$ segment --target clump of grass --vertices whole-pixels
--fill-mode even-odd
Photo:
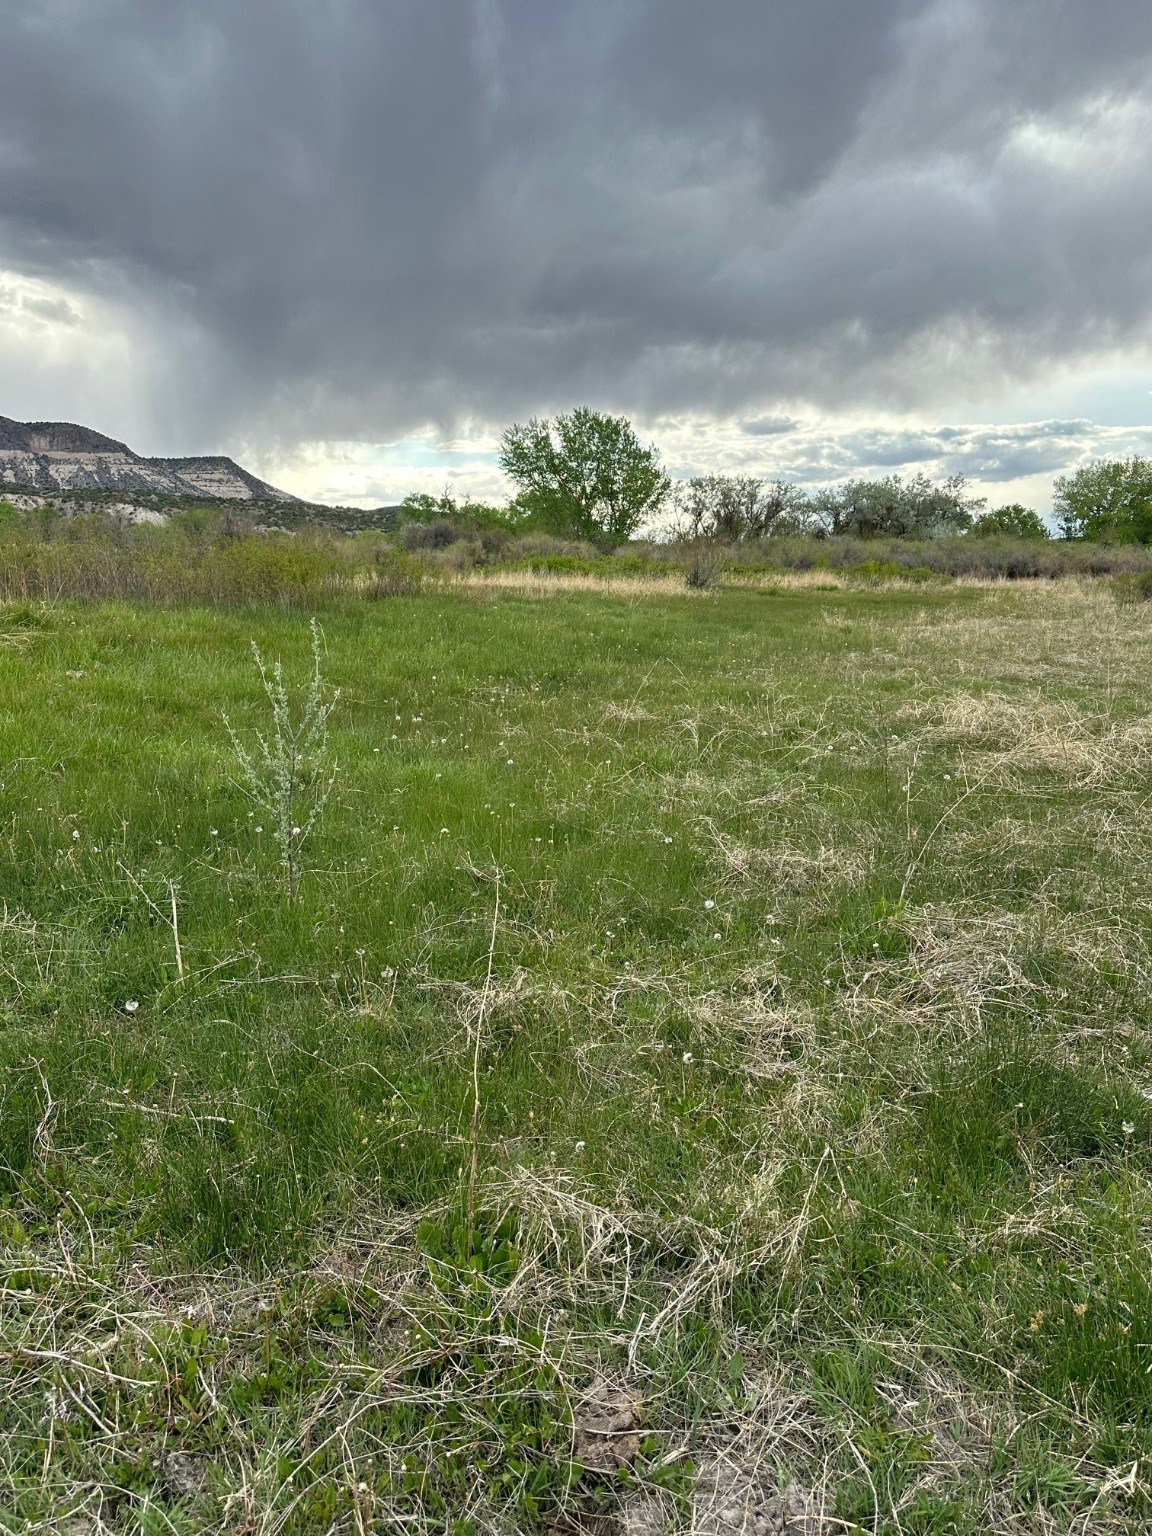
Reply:
[[[1122,606],[1132,606],[1152,601],[1152,571],[1122,573],[1112,578],[1112,590],[1117,602]]]
[[[250,647],[272,715],[269,735],[256,731],[257,752],[251,753],[225,714],[225,725],[242,771],[244,786],[253,803],[268,817],[287,883],[289,901],[296,901],[302,848],[327,803],[337,775],[337,766],[329,754],[328,720],[341,694],[328,688],[321,674],[321,630],[314,617],[310,622],[312,672],[298,719],[294,719],[281,661],[266,665],[255,640]]]
[[[712,587],[718,582],[725,568],[725,552],[719,547],[700,543],[693,550],[685,570],[685,584],[690,588],[704,590]]]
[[[373,598],[405,597],[419,595],[429,582],[430,573],[426,563],[404,547],[386,546],[377,552],[366,590],[368,595]]]

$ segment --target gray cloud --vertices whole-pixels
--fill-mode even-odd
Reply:
[[[768,415],[743,420],[740,424],[741,431],[752,437],[777,436],[788,434],[794,430],[798,424],[795,418],[782,415]]]
[[[743,444],[724,466],[728,471],[783,477],[817,487],[857,477],[921,470],[937,478],[960,473],[982,486],[994,501],[1002,484],[1030,482],[1029,499],[1047,504],[1047,492],[1053,475],[1096,457],[1121,457],[1152,452],[1152,427],[1120,428],[1104,426],[1086,419],[1029,422],[1010,425],[943,426],[924,429],[839,428],[827,422],[797,423],[787,436]],[[680,440],[690,456],[692,445],[680,433]]]
[[[1152,10],[1141,0],[855,0],[573,0],[562,7],[533,0],[244,0],[31,0],[0,12],[0,264],[145,316],[157,393],[194,448],[229,435],[388,438],[429,420],[445,428],[588,400],[650,416],[687,409],[742,416],[747,433],[785,432],[777,401],[931,408],[1001,378],[1040,374],[1054,363],[1146,341],[1152,328],[1152,73]],[[1015,443],[1009,433],[966,449],[989,479],[1029,473],[1065,441]],[[875,440],[873,464],[932,444]],[[23,415],[17,381],[0,381],[0,411]]]
[[[861,432],[840,437],[835,446],[840,455],[857,467],[872,470],[887,470],[911,463],[930,464],[945,473],[962,473],[973,479],[992,483],[1015,480],[1039,473],[1054,472],[1078,454],[1084,444],[1096,435],[1090,421],[1029,423],[1010,427],[945,428],[930,432]]]

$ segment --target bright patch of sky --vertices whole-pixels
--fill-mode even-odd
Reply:
[[[1097,402],[1106,403],[1111,388],[1117,401],[1110,422],[1102,410],[1097,417],[1070,415],[1021,422],[1005,417],[960,425],[873,413],[828,416],[794,405],[795,414],[779,411],[732,420],[682,416],[635,422],[642,438],[655,445],[673,479],[709,474],[753,475],[822,487],[858,477],[922,472],[939,479],[961,472],[969,480],[973,494],[986,497],[992,506],[1018,500],[1043,512],[1050,510],[1054,478],[1093,458],[1152,454],[1152,425],[1122,420],[1133,384],[1101,379],[1096,382]],[[263,456],[251,449],[246,458],[262,476],[306,499],[359,507],[393,504],[414,491],[501,502],[515,492],[498,467],[498,433],[480,430],[446,439],[431,428],[388,443],[307,443],[288,454]]]

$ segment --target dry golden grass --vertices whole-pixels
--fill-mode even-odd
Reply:
[[[455,579],[463,589],[472,591],[511,592],[524,596],[541,598],[568,593],[637,597],[666,597],[670,596],[700,598],[708,594],[687,587],[681,574],[665,576],[633,575],[601,577],[576,573],[552,573],[521,570],[495,570],[469,571]]]
[[[538,597],[571,592],[642,596],[709,596],[708,591],[689,587],[680,568],[672,567],[669,574],[594,574],[524,570],[480,569],[442,575],[441,579],[454,587],[484,590],[505,590]],[[804,571],[754,572],[745,574],[737,566],[723,572],[716,585],[735,589],[803,592],[857,591],[863,586],[875,591],[904,591],[920,583],[894,575],[864,576],[852,571],[813,569]],[[1018,590],[1020,585],[997,578],[958,577],[946,584],[972,590]]]

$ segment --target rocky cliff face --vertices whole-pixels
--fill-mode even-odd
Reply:
[[[228,457],[144,458],[132,452],[126,445],[75,423],[22,423],[0,416],[0,493],[6,485],[39,492],[97,490],[120,491],[157,491],[180,497],[194,496],[243,501],[291,502],[296,499],[251,475]]]

